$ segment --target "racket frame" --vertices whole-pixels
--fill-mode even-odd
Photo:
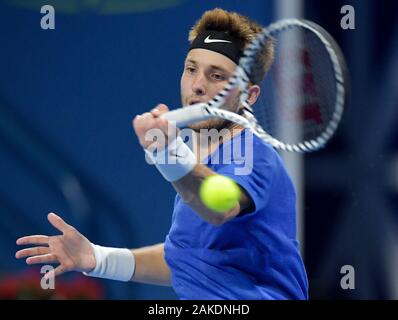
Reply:
[[[318,150],[326,145],[337,129],[342,117],[346,100],[346,85],[348,85],[348,73],[345,61],[340,49],[328,32],[318,25],[310,21],[302,19],[283,19],[269,25],[260,32],[244,51],[242,56],[236,69],[223,89],[213,98],[207,102],[184,107],[165,113],[162,117],[172,122],[179,128],[184,128],[194,123],[215,117],[224,119],[235,123],[251,131],[265,141],[277,149],[293,152],[310,152]],[[247,88],[249,87],[250,81],[247,74],[253,65],[253,61],[259,49],[271,38],[273,34],[278,33],[286,29],[296,27],[300,27],[308,29],[316,35],[321,41],[325,47],[332,62],[336,83],[336,98],[334,110],[330,121],[327,126],[320,135],[316,138],[294,144],[289,144],[278,140],[267,133],[258,123],[247,101]],[[228,96],[234,88],[239,88],[241,92],[240,96],[242,105],[245,107],[245,117],[229,111],[219,108],[224,105]]]

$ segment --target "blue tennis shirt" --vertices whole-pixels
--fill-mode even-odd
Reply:
[[[207,160],[208,167],[219,174],[230,177],[243,187],[253,200],[254,206],[246,212],[219,226],[212,225],[204,220],[185,203],[177,193],[175,200],[171,227],[165,241],[165,259],[170,268],[173,288],[181,299],[302,299],[308,299],[308,285],[306,273],[299,251],[299,245],[296,239],[296,218],[295,203],[296,199],[294,187],[278,154],[273,148],[251,133],[243,131],[232,139],[221,145]],[[235,143],[240,142],[240,151],[236,156]]]

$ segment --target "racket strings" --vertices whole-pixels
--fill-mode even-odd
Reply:
[[[273,35],[275,47],[275,62],[264,80],[260,82],[261,94],[253,109],[256,120],[266,133],[288,145],[297,145],[304,141],[322,141],[317,140],[328,127],[335,113],[336,95],[336,79],[331,60],[325,46],[316,34],[304,28],[292,28],[284,30],[277,35]],[[258,75],[260,66],[253,64],[252,72]]]

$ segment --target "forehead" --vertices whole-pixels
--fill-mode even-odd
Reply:
[[[226,70],[230,72],[234,72],[236,65],[232,60],[225,56],[217,52],[205,49],[197,48],[199,49],[193,49],[188,52],[186,59],[186,61],[192,61],[204,68],[209,67],[218,67]]]

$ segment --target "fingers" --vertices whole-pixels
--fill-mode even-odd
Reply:
[[[40,264],[53,263],[58,262],[58,260],[56,256],[53,254],[49,253],[47,254],[46,254],[30,257],[26,259],[26,263],[30,265],[33,264]]]
[[[145,112],[145,113],[141,115],[141,121],[148,121],[153,119],[154,118],[152,114],[153,113],[147,112]]]
[[[53,278],[62,274],[68,271],[64,266],[60,265],[53,269],[51,270],[44,275],[43,279],[47,280],[51,278]]]
[[[57,215],[53,213],[49,213],[47,219],[48,217],[48,221],[57,229],[63,233],[67,233],[66,232],[74,229],[74,228],[65,222],[62,218]]]
[[[155,119],[153,115],[149,112],[147,112],[141,115],[137,115],[134,119],[133,122],[133,126],[135,130],[138,135],[144,133],[149,129],[152,128],[155,122],[154,119]]]
[[[158,128],[162,130],[166,135],[171,135],[174,131],[175,133],[175,128],[170,128],[169,123],[166,119],[162,119],[158,117],[163,113],[167,113],[169,109],[168,108],[167,106],[163,104],[159,104],[156,108],[152,109],[149,113],[145,113],[141,116],[139,116],[138,120],[144,122],[146,129],[154,128]]]
[[[168,112],[169,110],[169,108],[164,104],[159,104],[149,112],[147,112],[141,115],[137,115],[134,119],[133,122],[134,124],[134,120],[147,121],[151,119],[157,118],[163,114]]]
[[[178,136],[178,129],[174,126],[173,126],[171,122],[170,122],[165,119],[159,119],[156,119],[158,127],[164,132],[166,139],[167,143],[169,143],[173,140]]]
[[[36,244],[48,244],[49,238],[48,236],[42,235],[34,235],[30,236],[27,236],[17,239],[16,243],[17,245]]]
[[[152,110],[141,115],[136,116],[133,121],[133,126],[140,143],[143,148],[147,148],[153,146],[154,148],[163,147],[167,145],[167,141],[173,140],[178,134],[178,130],[174,126],[170,126],[168,120],[160,118],[161,115],[169,111],[168,107],[163,104],[159,104]],[[159,141],[159,132],[151,129],[160,129],[163,134],[161,139]],[[153,139],[156,137],[158,139]]]
[[[153,109],[149,112],[153,115],[151,116],[154,116],[156,118],[160,116],[161,115],[160,111],[157,107]]]
[[[136,133],[138,134],[138,130],[139,124],[141,117],[141,115],[136,115],[134,119],[132,121],[132,125]]]
[[[169,110],[169,108],[164,104],[158,104],[155,108],[151,110],[151,114],[155,117],[158,117],[163,114],[168,112]]]
[[[35,247],[33,248],[29,248],[17,251],[15,255],[16,258],[18,259],[23,258],[29,256],[33,256],[47,254],[50,252],[50,248],[48,247]]]

